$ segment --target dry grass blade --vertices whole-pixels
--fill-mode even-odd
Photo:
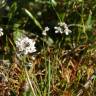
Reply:
[[[83,87],[85,87],[83,88],[87,90],[90,86],[91,83],[94,78],[94,75],[92,75],[89,80],[85,83]],[[80,89],[77,95],[78,96],[82,96],[83,92],[84,92],[83,89]]]

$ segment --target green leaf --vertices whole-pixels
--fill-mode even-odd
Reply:
[[[50,37],[46,37],[48,38],[44,38],[43,40],[48,46],[52,46],[54,42],[52,38]]]
[[[88,18],[86,22],[86,26],[88,30],[91,30],[92,28],[92,12],[90,11]]]
[[[21,38],[19,37],[23,36],[23,34],[22,30],[18,29],[14,30],[13,34],[14,42],[16,42],[18,38]]]
[[[30,12],[26,9],[24,9],[25,12],[34,22],[42,31],[43,29],[41,25],[38,21],[32,14],[31,12]]]
[[[9,21],[10,21],[14,15],[17,9],[17,2],[14,2],[11,6],[9,14],[8,13]]]
[[[51,2],[55,7],[57,4],[58,3],[54,0],[51,0]]]
[[[0,0],[0,8],[4,7],[6,5],[6,1],[4,0]]]

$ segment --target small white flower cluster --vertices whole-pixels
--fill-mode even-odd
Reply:
[[[46,36],[48,31],[50,30],[49,27],[45,27],[45,28],[42,33],[42,35]]]
[[[27,37],[23,37],[19,38],[16,42],[16,47],[18,48],[19,52],[20,52],[26,55],[29,53],[37,52],[36,51],[35,42],[36,44],[35,40],[31,39],[30,39]]]
[[[0,28],[0,37],[4,35],[3,30],[4,29]]]
[[[73,32],[69,29],[67,24],[63,22],[61,22],[57,24],[59,25],[54,27],[55,31],[55,33],[61,33],[61,34],[65,33],[65,35],[69,35],[69,33]]]

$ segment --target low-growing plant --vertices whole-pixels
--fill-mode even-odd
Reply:
[[[0,96],[95,96],[96,92],[95,93],[96,79],[96,59],[95,61],[96,53],[96,31],[95,33],[96,27],[95,22],[96,16],[95,12],[96,6],[95,1],[87,0],[88,1],[82,0],[1,0],[0,3]]]

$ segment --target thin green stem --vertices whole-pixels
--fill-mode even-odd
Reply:
[[[25,71],[28,81],[32,91],[34,96],[36,96],[35,92],[33,87],[29,76],[27,70],[25,66]]]
[[[53,4],[54,3],[51,3],[52,7],[56,14],[60,22],[61,22],[61,18],[60,17]],[[48,0],[51,2],[52,2],[52,0]]]
[[[48,96],[50,96],[50,90],[51,78],[51,67],[50,63],[50,59],[49,57],[48,69]]]

